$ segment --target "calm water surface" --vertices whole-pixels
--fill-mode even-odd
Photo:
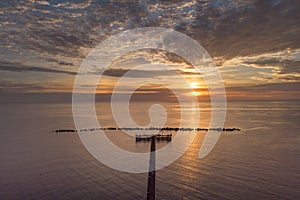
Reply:
[[[230,102],[228,108],[225,127],[238,127],[243,130],[238,133],[224,133],[211,153],[204,159],[198,159],[198,152],[205,134],[201,132],[197,134],[193,143],[185,154],[173,164],[157,172],[156,193],[158,199],[300,199],[300,136],[299,132],[300,106],[299,102]],[[146,198],[147,174],[131,174],[112,170],[94,159],[86,150],[76,134],[66,134],[58,135],[51,133],[52,130],[63,128],[75,128],[70,104],[6,104],[0,106],[1,111],[0,150],[0,199],[142,199]],[[148,143],[140,143],[136,144],[134,138],[117,133],[107,133],[115,143],[123,148],[134,151],[145,151],[150,148]],[[141,125],[146,125],[149,121],[146,104],[136,103],[131,106],[131,113],[135,121]],[[104,126],[113,126],[110,113],[107,109],[110,104],[102,103],[97,103],[97,112],[100,123]],[[168,116],[167,125],[178,126],[180,109],[175,104],[165,104]],[[210,109],[208,104],[202,102],[200,115],[201,121],[199,126],[206,127],[209,121]],[[184,119],[192,121],[193,114],[191,110],[191,119]],[[183,109],[189,109],[188,105]]]

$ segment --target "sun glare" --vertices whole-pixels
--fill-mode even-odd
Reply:
[[[190,84],[189,82],[190,88],[195,89],[199,88],[199,84],[196,82],[191,82]]]

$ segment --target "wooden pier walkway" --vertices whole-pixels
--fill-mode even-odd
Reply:
[[[172,134],[155,134],[157,135],[149,134],[137,134],[139,135],[135,135],[136,142],[147,141],[151,141],[153,137],[157,141],[168,141],[168,142],[172,140]]]
[[[155,152],[156,146],[155,144],[156,140],[156,136],[152,135],[154,136],[151,136],[151,144],[150,155],[149,166],[148,179],[147,196],[147,200],[154,200],[156,199],[155,190]]]

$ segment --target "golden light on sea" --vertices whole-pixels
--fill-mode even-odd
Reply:
[[[201,94],[201,92],[200,92],[192,91],[194,92],[190,92],[189,95],[190,96],[200,96]]]

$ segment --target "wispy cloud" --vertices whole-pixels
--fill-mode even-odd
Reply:
[[[104,71],[103,75],[115,77],[121,77],[125,75],[125,73],[127,77],[134,78],[140,78],[155,77],[160,78],[158,77],[167,76],[172,76],[177,74],[177,71],[175,70],[139,70],[133,69],[131,70],[127,69],[123,69],[119,68],[115,69],[110,68],[110,69]],[[126,73],[130,71],[130,73],[126,74]]]
[[[250,56],[240,57],[234,58],[223,63],[223,65],[219,67],[221,71],[224,76],[225,81],[238,84],[251,85],[270,83],[287,82],[298,82],[300,77],[299,72],[300,63],[297,57],[293,56],[300,52],[300,49],[292,51],[287,50],[276,52],[256,55]]]
[[[11,62],[7,62],[3,61],[1,62],[0,63],[0,70],[3,71],[20,72],[38,72],[51,73],[55,73],[71,75],[76,75],[77,73],[78,72],[67,71],[56,69],[52,69],[40,67],[34,66],[28,66],[21,63]]]

